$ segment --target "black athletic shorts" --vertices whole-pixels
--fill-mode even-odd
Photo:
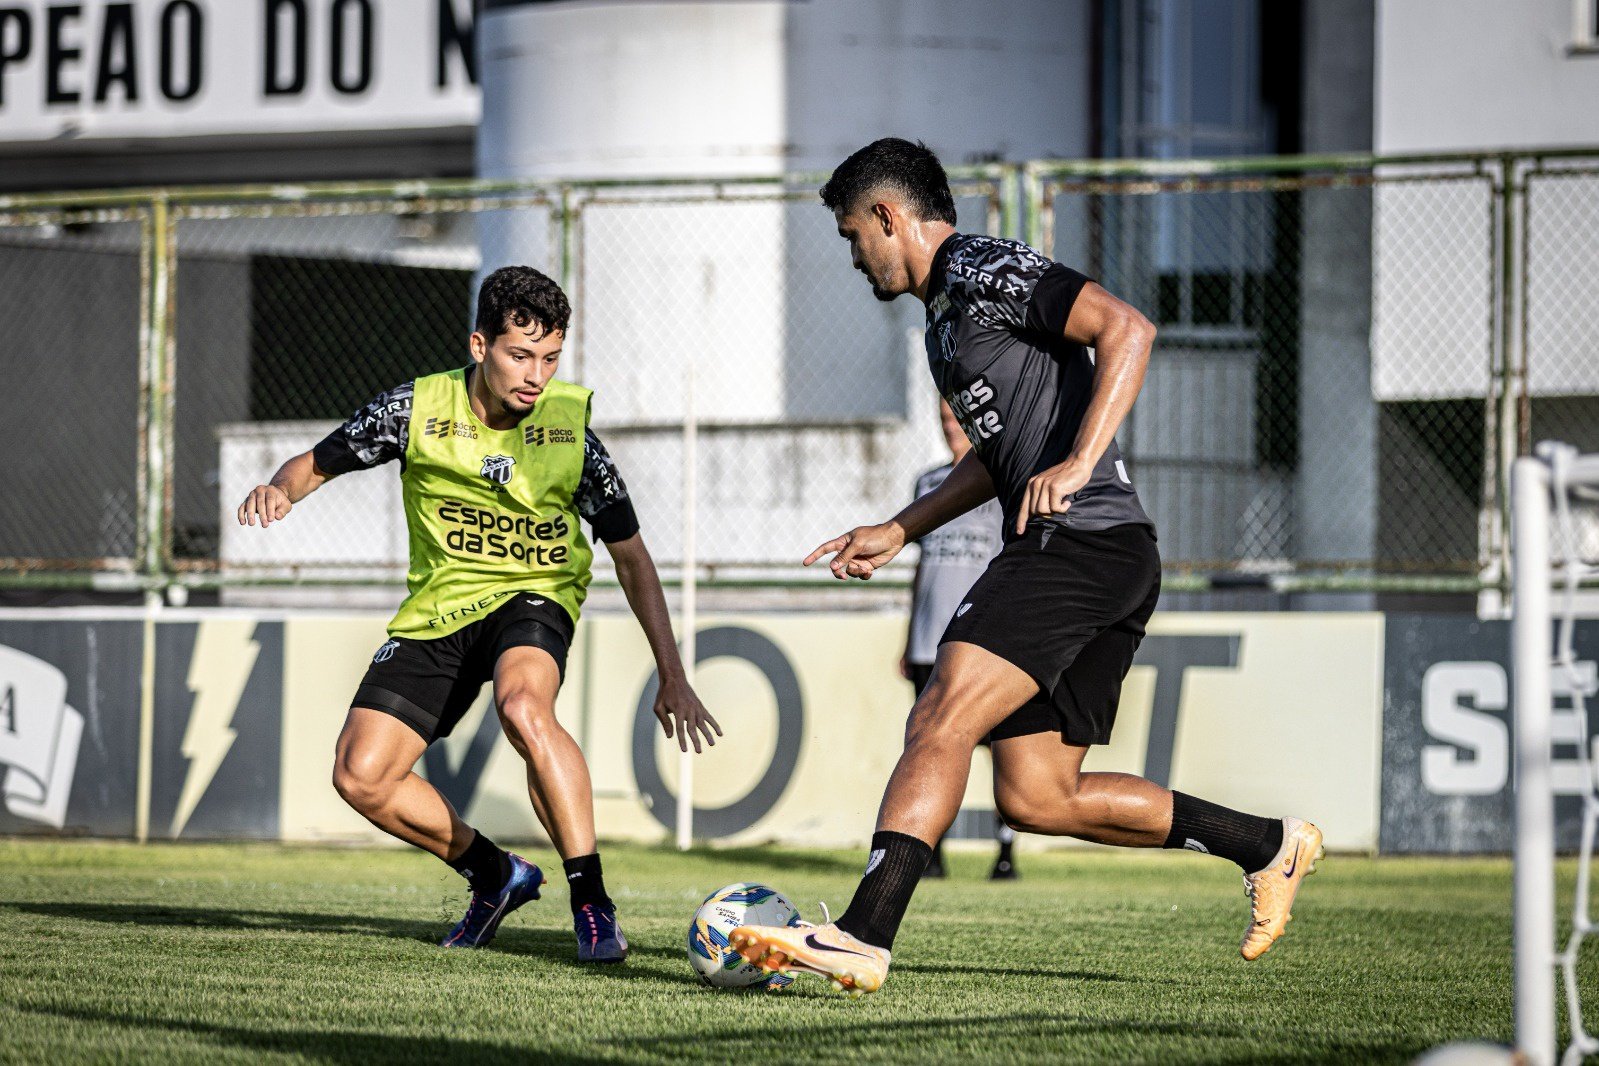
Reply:
[[[1061,732],[1064,743],[1082,746],[1107,743],[1114,724],[1123,682],[1159,597],[1160,561],[1153,530],[1139,523],[1092,531],[1038,525],[1005,547],[971,588],[940,640],[976,644],[1022,669],[1037,683],[1041,691],[989,734],[990,741],[1053,731]]]
[[[492,680],[497,658],[509,648],[527,646],[542,648],[554,658],[564,679],[565,662],[575,628],[571,617],[560,604],[536,594],[516,593],[493,612],[448,635],[431,639],[392,637],[379,648],[351,703],[351,707],[366,707],[385,712],[403,721],[429,743],[449,735],[475,700],[484,683]]]

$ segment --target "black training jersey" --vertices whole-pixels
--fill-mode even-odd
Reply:
[[[377,396],[315,446],[312,456],[318,469],[331,476],[375,466],[397,459],[404,461],[410,430],[414,388],[413,382],[406,382]],[[582,475],[573,499],[575,510],[589,522],[597,539],[608,544],[628,539],[640,529],[628,491],[615,462],[592,429],[586,429]]]
[[[932,265],[926,312],[926,347],[934,382],[953,410],[994,483],[1003,510],[1006,540],[1015,539],[1014,527],[1029,479],[1065,460],[1070,453],[1092,396],[1094,368],[1088,349],[1065,339],[1064,327],[1074,301],[1089,279],[1015,241],[955,233],[940,246]],[[1065,514],[1030,520],[1094,531],[1124,524],[1152,525],[1135,491],[1113,440]]]

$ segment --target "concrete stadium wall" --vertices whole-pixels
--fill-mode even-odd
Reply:
[[[1127,770],[1241,808],[1315,818],[1334,849],[1395,851],[1503,851],[1509,846],[1508,624],[1453,615],[1171,613],[1156,617],[1129,678],[1114,742],[1090,755],[1089,768]],[[385,616],[197,610],[0,611],[0,833],[65,833],[155,839],[253,838],[298,841],[376,841],[383,838],[338,800],[329,783],[332,747],[350,695],[384,634]],[[697,836],[727,844],[860,845],[867,840],[883,786],[897,756],[911,689],[894,674],[905,622],[893,614],[728,614],[704,619],[699,635],[701,692],[726,729],[726,740],[696,763]],[[580,625],[557,713],[590,758],[601,836],[646,841],[670,837],[678,763],[650,715],[653,665],[641,632],[629,615],[596,613]],[[428,752],[421,769],[473,822],[499,838],[539,838],[519,761],[500,734],[485,693],[451,738]],[[979,752],[955,836],[986,836],[992,808],[990,764]],[[1591,696],[1599,651],[1599,625],[1589,625],[1579,639]],[[1574,841],[1575,801],[1560,799],[1561,837]],[[1556,752],[1562,788],[1575,793],[1568,746]]]

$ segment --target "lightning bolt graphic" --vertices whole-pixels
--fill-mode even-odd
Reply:
[[[176,839],[182,832],[237,737],[231,723],[261,646],[253,640],[255,621],[226,619],[200,622],[187,681],[194,698],[180,751],[190,761],[187,775],[174,815],[170,835]]]

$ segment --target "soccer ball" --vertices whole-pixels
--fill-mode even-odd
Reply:
[[[776,991],[792,983],[793,974],[770,973],[746,961],[730,947],[729,938],[733,930],[742,925],[795,926],[801,923],[800,915],[792,904],[773,889],[762,884],[736,883],[717,890],[707,897],[694,915],[687,935],[687,954],[691,965],[704,983],[721,988],[754,988]]]

